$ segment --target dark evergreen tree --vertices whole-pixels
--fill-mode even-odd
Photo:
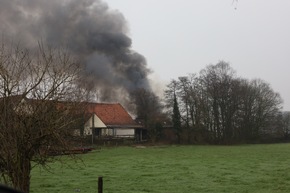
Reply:
[[[177,138],[177,142],[180,143],[180,139],[181,127],[181,117],[178,105],[176,94],[174,92],[174,98],[173,103],[174,101],[173,108],[173,113],[172,118],[173,128],[175,132]]]

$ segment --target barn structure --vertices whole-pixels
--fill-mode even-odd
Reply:
[[[92,136],[92,139],[108,138],[112,139],[117,138],[133,138],[137,141],[142,141],[146,139],[147,132],[143,126],[134,121],[127,111],[124,108],[121,104],[117,103],[89,103],[87,106],[87,111],[88,115],[85,122],[84,126],[83,135],[86,136]]]

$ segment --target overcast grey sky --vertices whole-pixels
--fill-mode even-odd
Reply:
[[[154,72],[152,78],[164,83],[181,76],[187,75],[189,73],[197,73],[208,64],[215,64],[222,60],[230,63],[231,67],[236,70],[237,75],[249,79],[260,78],[271,84],[272,87],[275,91],[280,93],[284,101],[284,110],[290,110],[290,88],[288,84],[290,80],[290,0],[241,0],[237,1],[229,0],[123,0],[103,0],[109,4],[111,9],[118,10],[122,13],[128,22],[129,30],[129,35],[132,39],[134,49],[146,57],[149,66]]]

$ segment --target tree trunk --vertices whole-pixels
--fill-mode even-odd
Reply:
[[[30,180],[31,164],[29,159],[24,158],[20,158],[18,161],[17,165],[14,170],[14,173],[11,174],[12,184],[14,188],[21,191],[25,193],[29,193],[30,189]]]

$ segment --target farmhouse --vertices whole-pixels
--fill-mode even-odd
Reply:
[[[9,97],[12,102],[14,111],[19,113],[30,114],[42,103],[41,109],[44,105],[55,106],[59,109],[66,110],[75,118],[76,122],[74,128],[71,128],[73,132],[76,136],[83,136],[88,137],[94,139],[100,139],[129,138],[134,139],[137,141],[142,141],[146,139],[146,131],[142,125],[134,121],[132,118],[122,105],[118,103],[91,103],[85,102],[73,104],[74,103],[49,100],[42,101],[35,99],[29,99],[24,96],[17,95]]]
[[[112,103],[89,103],[87,106],[87,110],[88,116],[85,121],[83,133],[84,136],[91,136],[94,138],[134,138],[138,141],[141,141],[145,139],[146,131],[141,125],[136,123],[122,105],[118,103],[110,104]]]

